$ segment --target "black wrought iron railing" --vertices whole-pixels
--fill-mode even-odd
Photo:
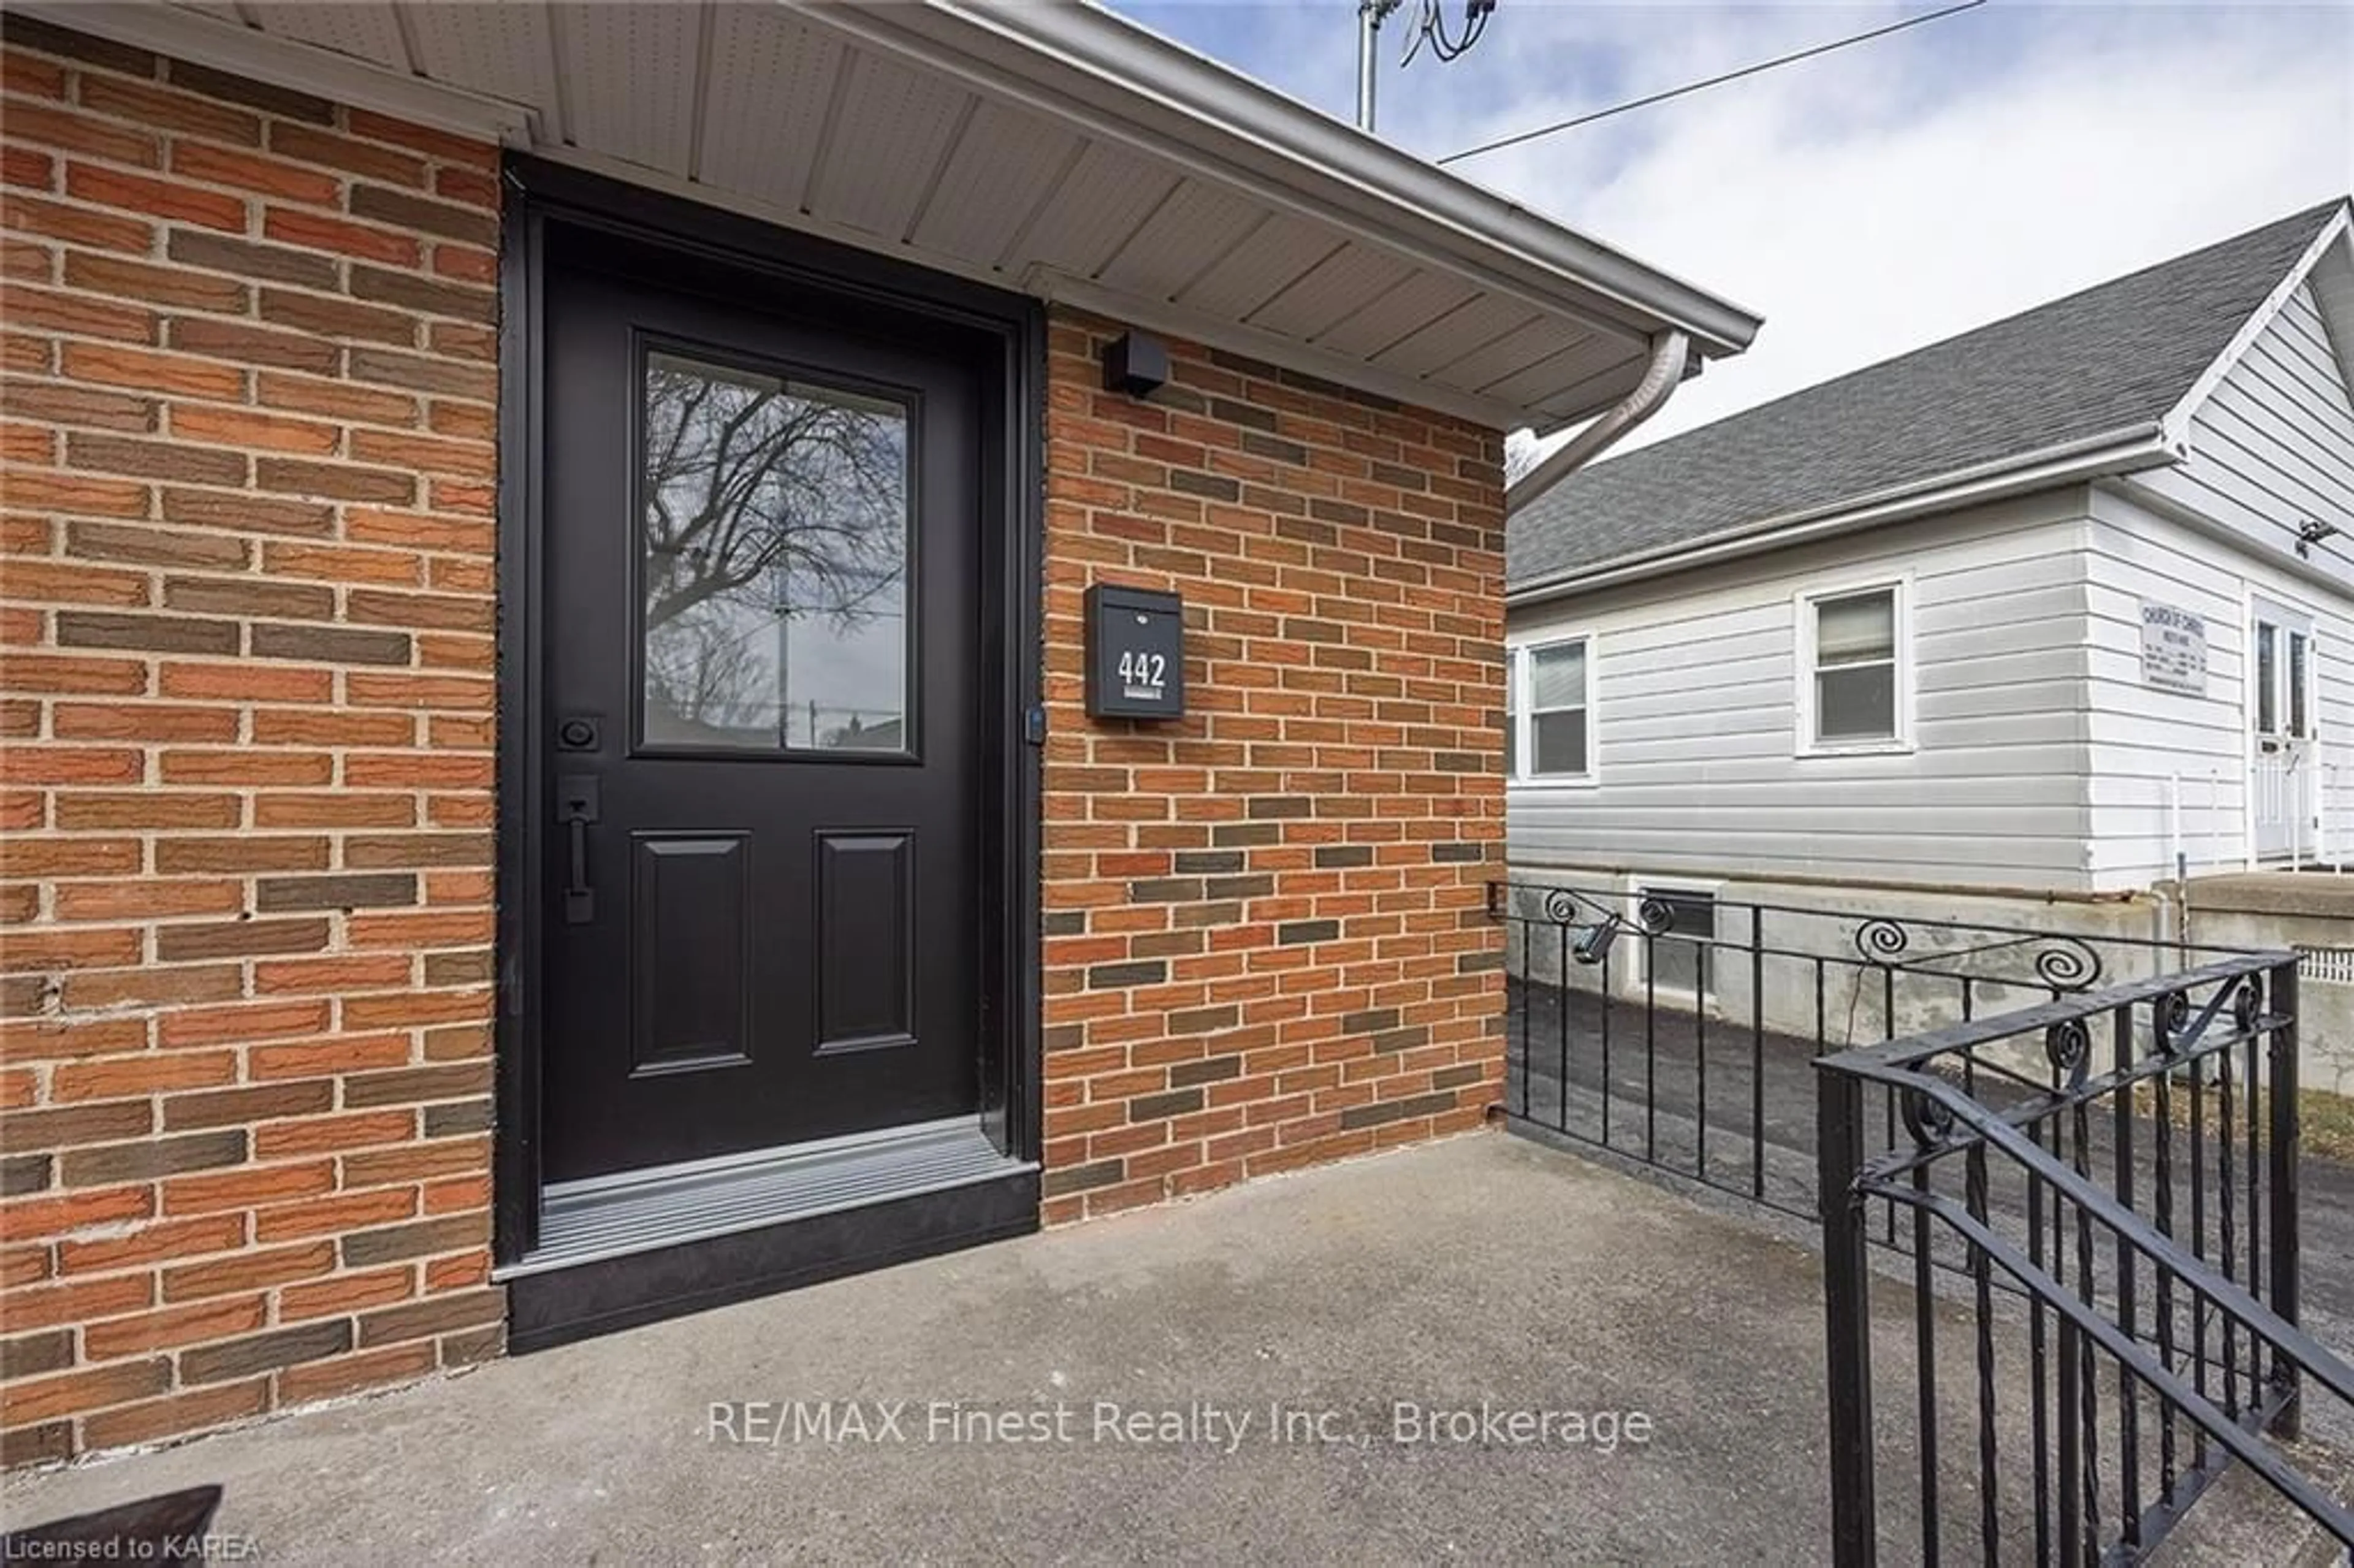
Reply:
[[[2285,952],[2225,957],[1828,1056],[1817,1064],[1819,1208],[1824,1241],[1834,1559],[1845,1568],[1891,1556],[2083,1563],[2142,1561],[2227,1467],[2237,1462],[2338,1542],[2354,1546],[2354,1515],[2308,1472],[2293,1441],[2316,1400],[2354,1412],[2354,1371],[2300,1330],[2296,956]],[[1871,1243],[1893,1239],[1908,1255],[1914,1287],[1897,1322],[1874,1324]],[[1887,1147],[1876,1112],[1892,1104],[1903,1136]]]
[[[1673,886],[1601,886],[1529,880],[1490,884],[1488,914],[1505,927],[1508,1001],[1505,1111],[1519,1127],[1576,1140],[1812,1222],[1816,1216],[1814,1058],[2173,970],[2225,949],[2204,949],[2112,930],[2044,928],[1863,914],[1829,895],[1820,906],[1741,901]],[[1893,1096],[1877,1107],[1880,1146],[1895,1149],[1903,1134]]]

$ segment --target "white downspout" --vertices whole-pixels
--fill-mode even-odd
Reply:
[[[1652,337],[1650,360],[1638,384],[1621,402],[1604,412],[1511,487],[1514,494],[1534,496],[1592,460],[1656,413],[1667,401],[1684,376],[1691,349],[1687,333],[1670,329]]]

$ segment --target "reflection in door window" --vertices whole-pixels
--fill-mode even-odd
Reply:
[[[646,355],[640,484],[643,742],[648,746],[753,749],[907,751],[908,419],[902,405],[657,350]]]
[[[2277,734],[2277,662],[2275,628],[2269,623],[2258,622],[2256,629],[2256,686],[2257,708],[2256,729],[2261,735]]]
[[[2308,657],[2309,637],[2304,632],[2290,630],[2286,634],[2287,656],[2286,665],[2288,735],[2299,738],[2309,737],[2307,712]]]

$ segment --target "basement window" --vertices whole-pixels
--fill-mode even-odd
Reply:
[[[1640,902],[1660,910],[1666,920],[1649,939],[1649,983],[1656,991],[1680,993],[1700,1001],[1712,1000],[1714,992],[1712,967],[1716,956],[1710,951],[1717,938],[1716,902],[1714,893],[1689,888],[1650,886],[1638,890]]]

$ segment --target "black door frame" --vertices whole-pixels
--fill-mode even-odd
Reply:
[[[1045,313],[1037,301],[539,159],[511,154],[505,166],[500,269],[497,726],[497,967],[494,1257],[502,1265],[524,1259],[535,1245],[542,1182],[539,1127],[541,1069],[540,1010],[547,771],[544,703],[544,279],[550,223],[600,231],[717,261],[793,287],[953,323],[1001,344],[1002,375],[983,391],[984,559],[994,580],[982,585],[981,632],[995,669],[979,737],[990,798],[981,804],[982,905],[1007,912],[1002,923],[981,922],[981,1078],[983,1124],[1004,1154],[1026,1161],[1039,1158],[1041,1116],[1040,908],[1042,632]]]

